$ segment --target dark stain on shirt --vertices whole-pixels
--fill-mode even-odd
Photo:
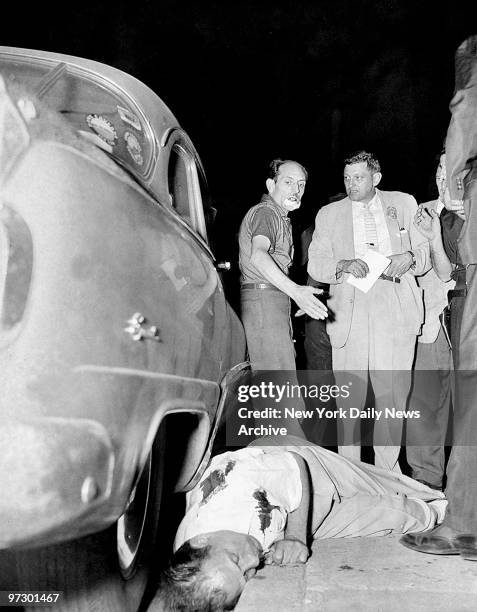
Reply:
[[[265,530],[270,526],[271,522],[271,513],[273,509],[279,509],[279,506],[274,505],[270,504],[265,490],[261,489],[257,489],[253,494],[253,496],[257,501],[258,503],[256,507],[258,512],[258,516],[260,521],[260,528],[263,533],[265,533]]]
[[[224,473],[226,477],[234,467],[235,465],[235,461],[228,461],[227,465],[226,465]]]
[[[224,470],[218,469],[211,472],[207,478],[206,478],[199,484],[202,491],[203,497],[201,504],[202,505],[206,504],[210,499],[210,498],[221,490],[225,489],[227,485],[226,476],[231,472],[235,465],[235,461],[228,461]]]

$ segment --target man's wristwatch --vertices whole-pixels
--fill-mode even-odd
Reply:
[[[406,251],[411,255],[412,261],[410,267],[411,269],[415,269],[416,265],[416,259],[414,253],[411,251]]]

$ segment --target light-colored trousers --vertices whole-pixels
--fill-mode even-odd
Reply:
[[[412,477],[425,481],[436,487],[442,487],[445,463],[445,447],[452,394],[452,353],[443,330],[440,328],[436,340],[431,343],[417,343],[416,355],[414,367],[413,382],[408,408],[420,410],[421,419],[408,419],[406,429],[406,449],[407,461],[412,470]]]
[[[297,453],[305,459],[309,470],[313,494],[311,528],[315,539],[366,536],[383,536],[392,533],[400,533],[424,531],[430,529],[443,519],[447,503],[443,493],[432,489],[402,474],[379,468],[363,462],[350,460],[335,453],[314,445],[305,446],[300,438],[289,436],[278,442],[276,438],[270,442],[274,447],[278,444],[287,450]],[[267,446],[267,438],[263,438],[252,443],[262,447]]]
[[[341,397],[337,400],[346,412],[352,407],[360,409],[365,408],[368,383],[368,373],[375,397],[374,408],[383,411],[382,417],[374,422],[373,442],[376,466],[400,472],[398,460],[401,444],[403,419],[386,416],[386,408],[404,412],[411,385],[411,373],[416,341],[416,335],[410,333],[399,325],[397,309],[399,308],[398,294],[394,283],[379,279],[367,294],[356,289],[350,333],[345,346],[339,348],[333,347],[333,368],[337,385],[346,385],[352,382],[349,398]],[[338,422],[338,433],[339,453],[348,458],[359,460],[361,443],[360,430],[361,419],[341,418]]]

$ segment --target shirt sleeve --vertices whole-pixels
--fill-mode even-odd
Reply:
[[[278,229],[278,223],[277,214],[270,208],[266,206],[263,206],[256,209],[250,221],[250,228],[251,238],[261,235],[269,239],[271,245],[270,248],[270,252],[274,252],[277,239]]]
[[[282,507],[288,512],[292,512],[300,505],[302,494],[302,488],[299,468],[291,453],[283,450],[267,449],[263,454],[261,458],[261,485],[267,492],[269,501]]]
[[[315,228],[309,248],[308,255],[308,273],[313,280],[334,285],[343,283],[344,274],[337,277],[336,271],[338,260],[334,253],[333,244],[331,233],[330,209],[326,206],[318,211],[315,223]]]
[[[407,202],[408,212],[409,233],[410,245],[416,261],[415,267],[408,271],[416,276],[426,273],[432,266],[430,254],[429,242],[418,230],[414,223],[414,217],[418,208],[417,203],[414,197],[408,194],[408,198]]]

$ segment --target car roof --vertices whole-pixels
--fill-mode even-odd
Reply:
[[[116,68],[91,60],[53,52],[0,46],[0,71],[11,80],[25,85],[32,90],[51,108],[59,112],[83,135],[99,141],[104,149],[142,184],[160,198],[159,182],[155,176],[160,150],[171,132],[180,128],[179,123],[165,103],[150,88],[134,77]]]

